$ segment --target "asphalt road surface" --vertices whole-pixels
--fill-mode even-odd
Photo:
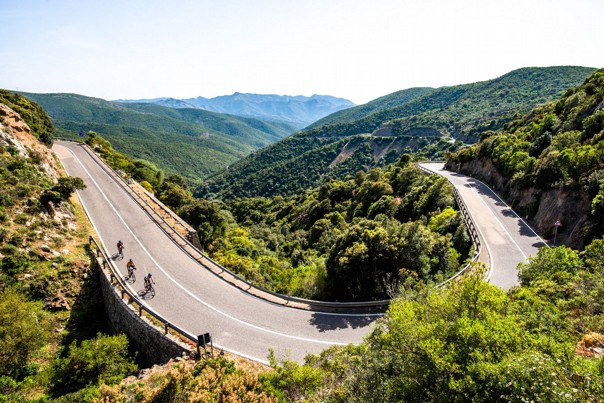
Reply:
[[[273,348],[278,358],[288,357],[301,362],[307,353],[317,353],[332,345],[360,343],[380,315],[372,314],[328,314],[291,308],[269,302],[250,295],[224,281],[195,261],[171,240],[115,180],[77,143],[56,141],[53,149],[61,161],[68,175],[82,178],[88,188],[77,192],[108,256],[117,253],[117,241],[122,240],[125,246],[123,259],[117,258],[114,263],[123,275],[127,274],[126,263],[131,257],[137,267],[135,283],[129,285],[133,292],[143,292],[143,275],[151,271],[155,282],[156,297],[145,299],[144,303],[176,325],[193,334],[211,333],[214,346],[257,361],[267,363],[268,348]]]
[[[479,260],[489,265],[489,273],[487,278],[491,283],[507,290],[518,283],[517,264],[527,261],[528,256],[535,256],[539,248],[546,245],[543,239],[494,192],[487,185],[473,178],[457,173],[444,170],[444,163],[422,163],[421,166],[431,171],[446,177],[456,187],[467,206],[477,227],[483,247]]]

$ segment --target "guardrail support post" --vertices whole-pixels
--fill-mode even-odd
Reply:
[[[168,334],[169,324],[169,322],[164,322],[164,329],[165,333],[163,334]]]
[[[143,308],[141,304],[139,302],[139,317],[143,316],[142,315]]]

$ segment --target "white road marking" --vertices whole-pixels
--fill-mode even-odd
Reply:
[[[527,256],[526,255],[518,244],[513,238],[504,225],[499,219],[489,204],[487,204],[485,200],[481,197],[480,196],[480,201],[486,206],[488,211],[490,212],[502,229],[507,236],[516,247],[519,251],[523,257],[525,261],[527,260]]]

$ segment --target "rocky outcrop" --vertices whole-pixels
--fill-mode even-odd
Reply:
[[[38,160],[45,171],[51,178],[58,178],[59,167],[52,151],[33,136],[29,127],[17,112],[5,105],[0,103],[0,143],[15,148],[20,155]]]
[[[555,238],[556,244],[562,244],[579,249],[584,248],[583,231],[591,224],[590,219],[591,204],[588,194],[579,188],[568,186],[552,189],[544,190],[536,188],[522,188],[515,186],[497,170],[490,158],[483,158],[464,163],[459,163],[449,160],[446,164],[446,169],[469,175],[486,183],[492,188],[534,228],[543,238],[549,239],[552,244]],[[556,222],[562,226],[555,226]]]

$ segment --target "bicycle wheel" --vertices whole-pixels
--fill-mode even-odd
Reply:
[[[134,271],[131,271],[130,275],[129,273],[129,279],[133,281],[133,282],[136,281],[136,277]]]
[[[149,292],[152,298],[153,297],[155,296],[155,290],[153,286],[149,286]]]

